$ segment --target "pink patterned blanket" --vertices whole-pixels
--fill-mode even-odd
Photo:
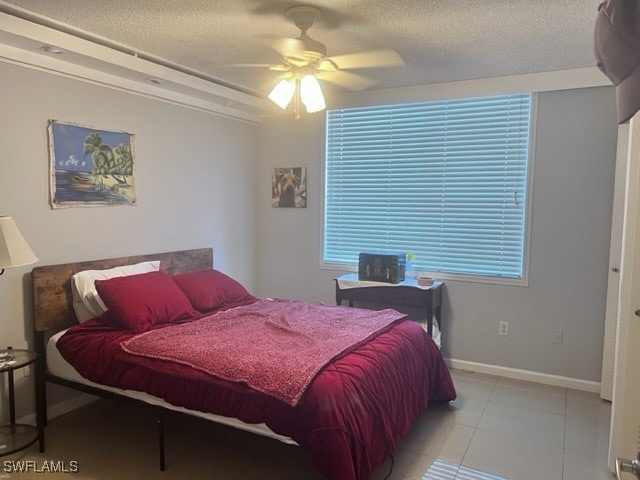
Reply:
[[[393,310],[373,311],[284,300],[262,300],[252,304],[236,308],[189,322],[146,332],[132,338],[123,343],[124,350],[134,355],[177,362],[229,381],[244,383],[256,390],[279,399],[292,406],[296,406],[308,386],[319,371],[333,359],[349,352],[388,329],[397,321],[407,316]]]

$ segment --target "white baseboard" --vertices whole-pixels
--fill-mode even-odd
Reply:
[[[494,365],[447,358],[445,359],[448,366],[452,368],[493,375],[514,379],[528,381],[543,384],[568,388],[595,393],[600,393],[601,389],[601,383],[597,382],[556,375]]]
[[[100,398],[83,393],[81,393],[66,401],[58,403],[47,408],[47,417],[49,420],[70,412],[76,409],[97,401]],[[35,424],[36,420],[36,413],[31,413],[17,420],[17,423]]]

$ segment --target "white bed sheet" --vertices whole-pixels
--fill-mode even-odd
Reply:
[[[67,330],[63,330],[51,337],[47,345],[46,355],[48,372],[62,378],[142,401],[149,404],[188,414],[233,427],[276,439],[286,444],[299,445],[292,438],[277,434],[264,424],[249,424],[237,419],[196,411],[173,405],[158,397],[134,390],[127,390],[101,385],[86,379],[79,374],[72,365],[63,358],[56,345],[57,341]]]

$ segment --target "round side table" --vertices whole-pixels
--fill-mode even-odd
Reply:
[[[10,418],[10,424],[6,425],[0,426],[0,456],[8,455],[24,449],[36,442],[39,438],[39,433],[38,428],[34,425],[16,424],[15,409],[14,370],[25,368],[35,363],[39,356],[34,352],[29,350],[15,349],[9,348],[5,350],[0,350],[0,373],[6,373],[8,378],[9,392]]]

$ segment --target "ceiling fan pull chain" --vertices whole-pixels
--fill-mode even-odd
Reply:
[[[295,81],[296,85],[296,89],[294,103],[294,119],[298,120],[299,118],[300,120],[300,81],[297,77]]]

